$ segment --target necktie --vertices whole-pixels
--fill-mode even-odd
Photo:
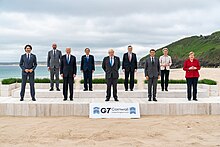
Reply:
[[[56,51],[54,49],[54,58],[55,56]]]
[[[30,55],[29,53],[27,59],[28,57],[28,64],[30,60]]]
[[[154,58],[152,56],[152,64],[154,64]]]
[[[87,56],[87,63],[89,60],[89,56]]]
[[[69,55],[67,57],[67,62],[69,65],[70,60]]]
[[[110,60],[110,64],[112,67],[112,56]]]
[[[129,60],[131,63],[131,61],[132,56],[130,52],[129,54]]]

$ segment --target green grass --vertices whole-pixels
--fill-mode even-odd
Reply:
[[[206,67],[219,67],[220,65],[220,59],[219,61],[220,53],[220,31],[207,36],[194,36],[181,39],[166,46],[169,50],[169,54],[172,58],[173,62],[173,66],[171,67],[181,68],[183,65],[184,60],[188,58],[188,53],[191,51],[195,52],[195,57],[199,59],[201,66]],[[139,65],[144,68],[145,61],[148,53],[145,54],[147,55],[140,59],[140,61]],[[157,58],[163,54],[162,50],[163,46],[162,48],[158,49],[156,53]]]
[[[106,84],[106,79],[102,78],[96,78],[92,80],[92,83],[95,84]],[[118,84],[124,84],[124,79],[120,78],[119,80],[118,78]],[[83,84],[84,82],[83,78],[81,81],[80,79],[80,83]],[[137,80],[135,78],[135,84],[137,84]]]
[[[213,85],[217,85],[217,82],[213,80],[207,79],[201,79],[203,80],[199,80],[198,83],[201,84]],[[186,80],[169,80],[169,84],[186,84]],[[146,80],[143,82],[146,84],[149,82]],[[158,79],[158,83],[161,83],[160,79],[159,81]]]
[[[19,78],[7,78],[9,79],[4,79],[2,80],[2,84],[5,85],[16,83],[21,83],[22,80]],[[36,78],[35,81],[35,83],[50,83],[50,79],[46,78]],[[63,83],[63,81],[61,78],[60,83]],[[28,80],[27,82],[29,82]]]

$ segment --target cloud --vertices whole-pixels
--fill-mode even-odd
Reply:
[[[152,1],[146,0],[139,0],[135,1],[131,0],[95,0],[91,1],[87,0],[76,1],[68,0],[61,1],[55,0],[49,0],[45,1],[41,0],[36,1],[24,0],[15,0],[13,3],[6,0],[0,0],[0,52],[4,57],[0,59],[0,62],[14,61],[18,61],[23,50],[24,44],[33,44],[33,53],[37,54],[39,61],[46,61],[47,51],[51,49],[51,44],[56,41],[59,47],[64,53],[65,47],[72,47],[78,61],[84,52],[84,48],[89,47],[92,49],[92,53],[96,56],[96,60],[101,60],[106,55],[109,48],[114,48],[117,54],[121,57],[126,50],[127,45],[132,44],[139,58],[148,53],[149,49],[154,48],[158,48],[184,37],[193,35],[208,34],[218,30],[220,21],[219,15],[220,11],[219,7],[220,2],[216,0],[211,1],[201,0],[183,0],[179,1],[173,0],[162,1],[156,0]]]

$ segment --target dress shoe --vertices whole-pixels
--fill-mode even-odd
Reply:
[[[148,101],[152,101],[150,97],[148,100]]]
[[[153,98],[153,101],[157,102],[157,99],[155,98]]]
[[[88,91],[88,89],[84,89],[83,91]]]
[[[133,89],[130,89],[130,91],[133,91]]]
[[[55,90],[60,91],[60,89],[58,88]]]
[[[48,91],[53,91],[55,89],[52,88]]]
[[[91,89],[89,89],[89,91],[94,91]]]
[[[161,90],[164,91],[164,89]]]
[[[119,101],[118,98],[113,99],[116,101]]]
[[[125,89],[125,91],[128,91],[128,89]]]
[[[168,91],[168,89],[165,89],[165,91]]]
[[[32,98],[32,101],[36,101],[36,99],[34,98]]]
[[[22,99],[21,97],[20,101],[24,101],[23,97]]]
[[[195,101],[199,101],[197,99],[193,99]]]
[[[70,101],[73,101],[73,98],[70,98]]]
[[[106,98],[105,101],[109,101],[110,99],[111,98]]]
[[[189,99],[188,97],[188,101],[191,101],[190,97]]]
[[[64,98],[63,101],[67,101],[67,98]]]

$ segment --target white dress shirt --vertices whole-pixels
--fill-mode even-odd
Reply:
[[[167,55],[168,56],[163,55],[161,56],[159,57],[161,58],[159,58],[161,70],[166,70],[164,69],[169,70],[170,70],[170,66],[172,65],[172,61],[171,57]],[[163,66],[167,65],[166,66],[166,67]]]
[[[111,66],[113,66],[114,65],[114,56],[111,57],[111,56],[109,56],[109,59],[111,61],[111,58],[112,58],[112,65]],[[111,63],[111,62],[110,63]]]

